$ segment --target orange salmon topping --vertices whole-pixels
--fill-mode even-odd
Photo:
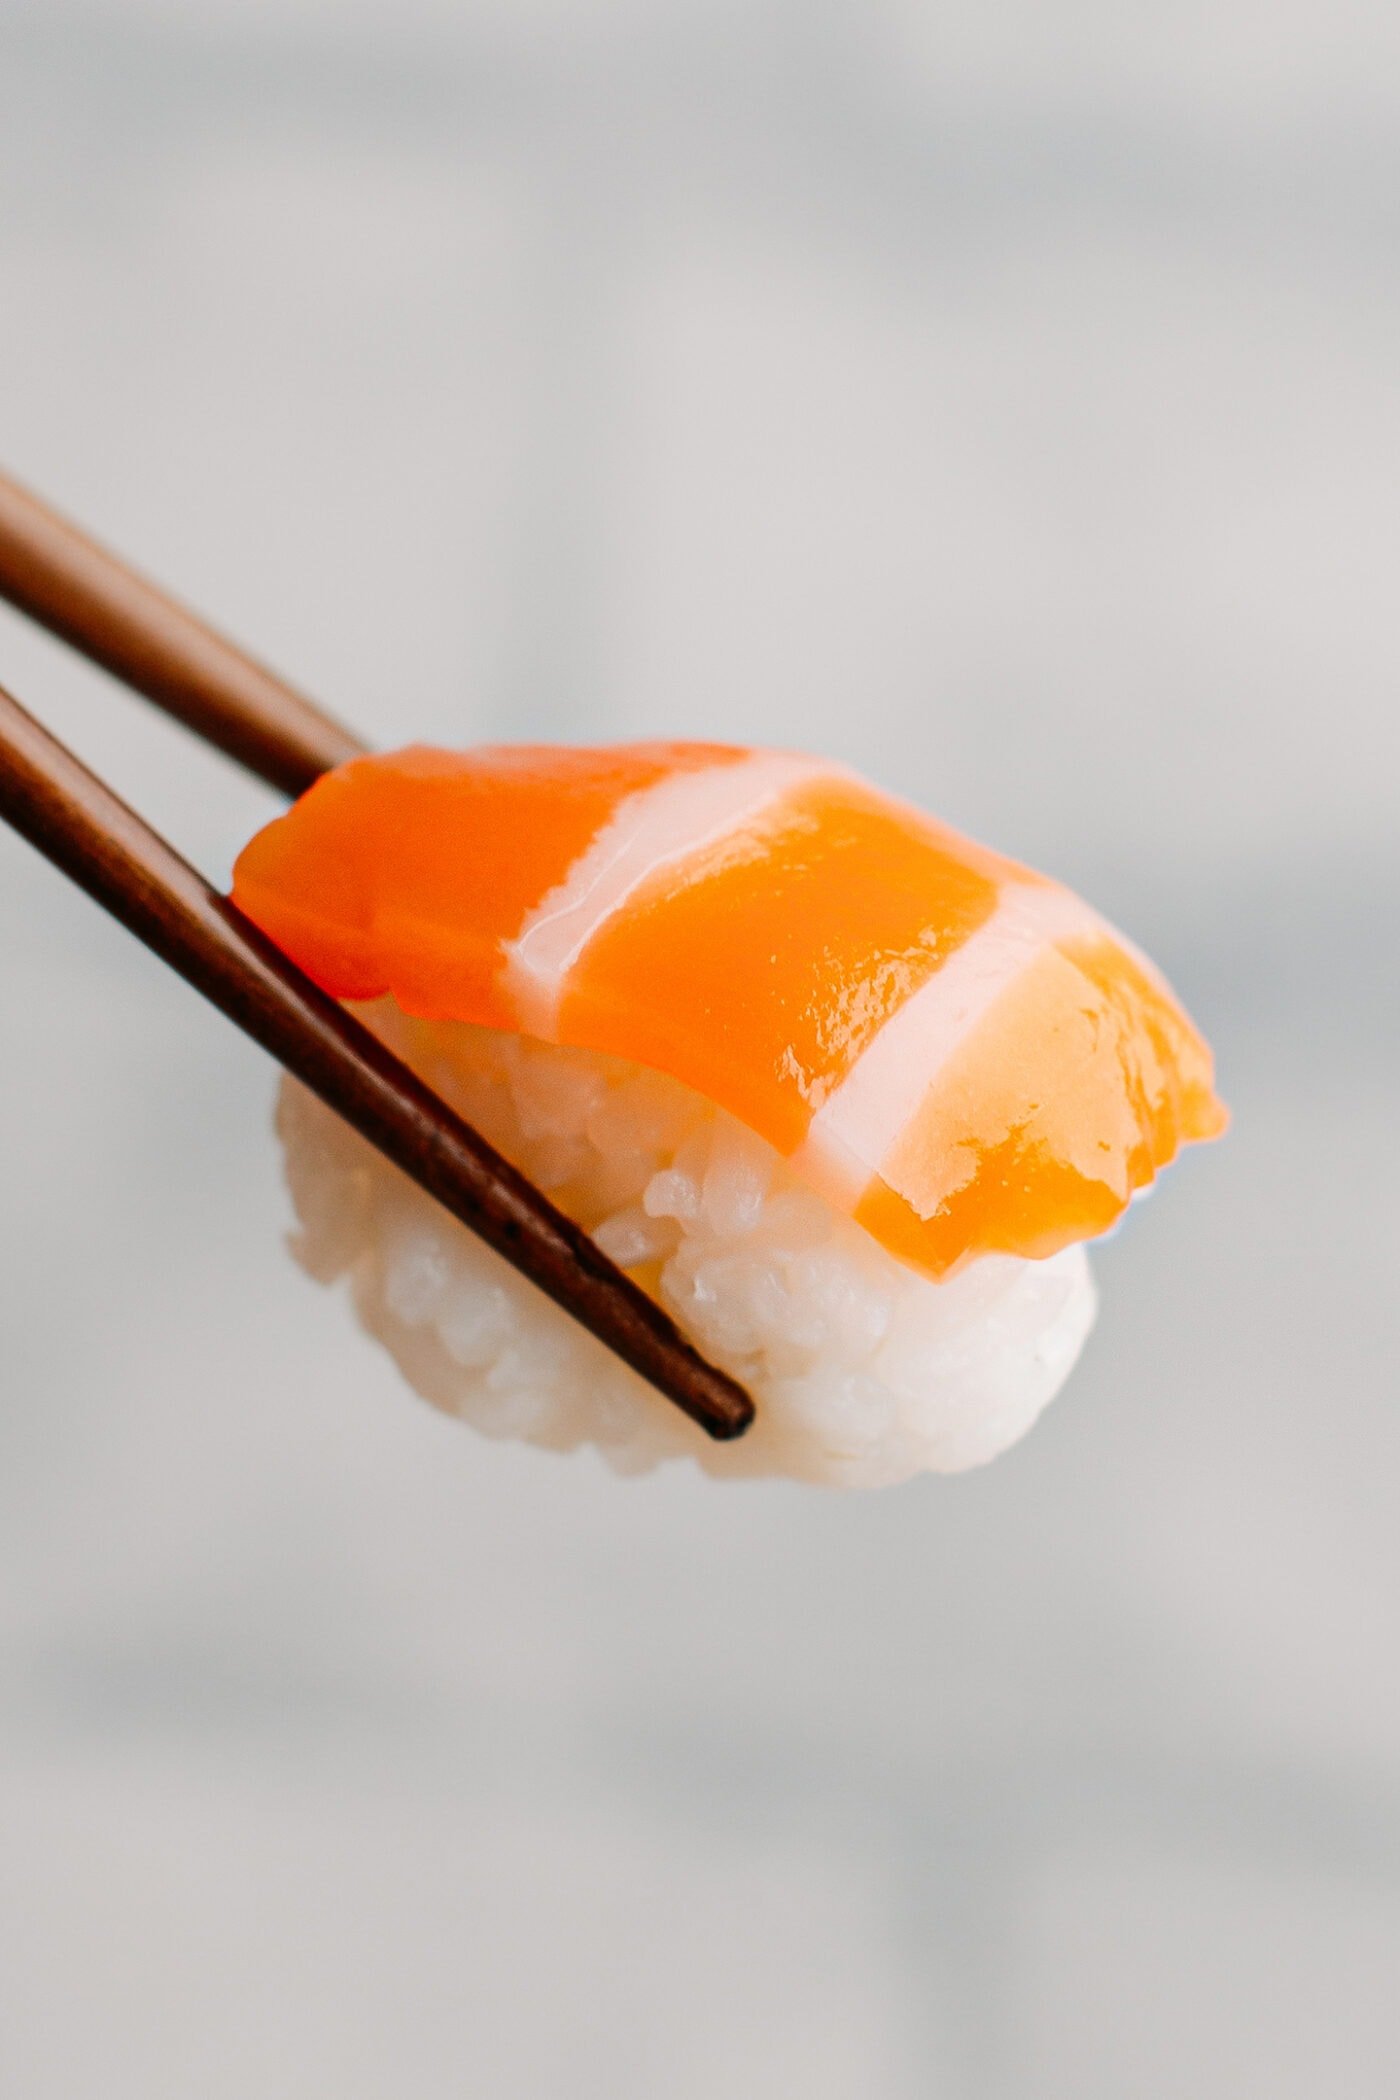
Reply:
[[[233,901],[329,992],[356,1001],[391,994],[414,1015],[519,1030],[629,1058],[671,1074],[742,1119],[899,1258],[935,1277],[989,1251],[1040,1258],[1107,1229],[1180,1147],[1224,1128],[1207,1047],[1164,983],[1069,893],[820,761],[716,745],[654,743],[591,750],[501,746],[454,754],[423,747],[355,761],[326,777],[247,846],[236,866]]]

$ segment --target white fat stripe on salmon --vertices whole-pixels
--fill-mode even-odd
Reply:
[[[1106,936],[1106,924],[1073,894],[1049,883],[1008,884],[994,913],[886,1021],[814,1117],[804,1141],[792,1159],[795,1169],[831,1202],[853,1211],[948,1061],[999,1000],[1045,950],[1066,939]]]
[[[530,914],[515,939],[506,945],[506,982],[522,1028],[547,1039],[553,1035],[564,981],[590,940],[655,871],[679,864],[733,834],[798,788],[820,779],[845,778],[839,766],[794,753],[761,750],[742,760],[672,775],[625,798],[558,884]]]

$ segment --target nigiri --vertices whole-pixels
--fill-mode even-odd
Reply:
[[[357,1006],[398,1050],[664,1303],[701,1348],[753,1390],[759,1419],[741,1442],[713,1445],[297,1086],[286,1081],[279,1115],[305,1265],[323,1279],[349,1276],[360,1315],[427,1399],[491,1432],[567,1449],[591,1441],[624,1472],[687,1453],[711,1470],[870,1486],[986,1461],[1020,1436],[1068,1376],[1095,1315],[1084,1241],[1109,1229],[1185,1143],[1212,1138],[1225,1126],[1206,1045],[1153,965],[1066,888],[963,837],[835,763],[792,753],[693,742],[589,748],[518,746],[452,752],[423,747],[354,760],[326,776],[247,845],[235,868],[233,901],[327,991]]]

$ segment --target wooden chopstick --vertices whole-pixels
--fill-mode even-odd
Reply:
[[[11,696],[0,688],[0,816],[445,1207],[718,1441],[740,1436],[753,1420],[753,1401],[737,1382],[704,1360],[664,1312],[574,1224],[376,1038],[306,976]],[[361,748],[337,724],[11,483],[0,481],[0,594],[142,691],[273,784],[294,789]]]
[[[364,746],[320,708],[16,482],[0,474],[0,596],[273,786],[296,797],[323,772],[363,752]]]

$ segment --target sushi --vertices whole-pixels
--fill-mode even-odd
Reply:
[[[304,1265],[323,1280],[348,1277],[360,1317],[426,1399],[487,1432],[566,1449],[592,1442],[623,1472],[688,1454],[712,1471],[869,1486],[987,1461],[1020,1436],[1066,1379],[1094,1319],[1085,1241],[1110,1229],[1180,1148],[1225,1127],[1206,1045],[1153,965],[1063,886],[970,841],[834,763],[797,754],[694,742],[603,747],[412,748],[339,766],[252,840],[236,863],[233,901],[327,991],[350,1004],[672,1312],[701,1348],[753,1390],[759,1419],[741,1442],[713,1445],[292,1081],[278,1112]]]

